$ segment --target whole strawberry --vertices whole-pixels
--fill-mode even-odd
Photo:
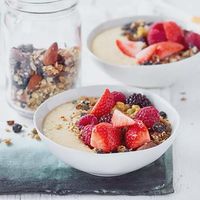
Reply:
[[[91,114],[92,114],[99,118],[104,115],[108,114],[111,111],[115,104],[115,102],[113,94],[110,93],[109,89],[106,89],[103,94],[99,99],[93,108],[92,107]]]
[[[91,146],[105,153],[109,153],[115,151],[120,144],[121,146],[121,134],[120,129],[115,128],[109,123],[103,122],[98,124],[93,128],[91,138]]]
[[[94,125],[86,125],[81,131],[81,137],[80,137],[84,144],[89,145],[87,146],[91,147],[90,143],[91,139],[91,136]]]
[[[128,130],[125,134],[125,143],[127,148],[132,149],[136,149],[140,147],[146,143],[150,142],[150,136],[147,128],[142,121],[136,119],[134,125],[130,126]]]
[[[154,107],[152,106],[147,106],[149,107],[145,107],[139,110],[136,115],[135,118],[136,119],[141,120],[147,127],[148,128],[152,128],[153,124],[159,121],[160,119],[159,111]]]

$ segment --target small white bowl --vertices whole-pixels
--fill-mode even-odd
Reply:
[[[95,55],[95,54],[92,50],[92,44],[97,35],[98,35],[106,30],[116,27],[125,25],[126,24],[141,19],[145,20],[147,22],[154,22],[158,21],[169,20],[168,19],[156,16],[133,16],[135,17],[130,17],[111,20],[103,23],[94,28],[89,35],[87,41],[87,47],[92,57],[104,71],[114,78],[126,84],[135,86],[139,87],[150,88],[155,88],[164,87],[172,85],[175,81],[181,77],[189,74],[193,68],[198,66],[200,58],[200,53],[180,61],[175,62],[166,64],[150,65],[125,65],[113,64],[109,63]],[[196,31],[195,27],[191,24],[182,24],[180,25],[188,30]]]
[[[99,176],[116,176],[124,174],[141,168],[151,163],[160,157],[172,144],[177,134],[177,129],[179,125],[179,116],[175,109],[166,101],[162,98],[154,94],[145,92],[141,90],[133,88],[121,86],[89,86],[76,89],[69,90],[65,92],[59,94],[51,98],[46,101],[39,107],[35,113],[34,118],[34,124],[41,138],[47,145],[50,151],[67,164],[75,168],[88,173]],[[106,88],[108,88],[112,91],[117,90],[122,91],[126,94],[131,94],[134,92],[140,92],[146,95],[153,103],[158,109],[166,112],[171,123],[173,129],[172,134],[166,141],[159,145],[150,149],[131,152],[120,153],[102,154],[98,154],[91,152],[87,152],[78,150],[71,148],[65,147],[56,143],[48,138],[43,134],[43,121],[50,111],[56,107],[68,101],[74,100],[82,96],[100,96]]]

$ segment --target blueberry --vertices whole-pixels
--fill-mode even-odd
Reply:
[[[15,133],[17,133],[21,132],[22,128],[22,125],[15,123],[12,128]]]
[[[167,119],[167,114],[163,111],[162,111],[158,114],[161,114],[159,115],[165,119],[166,117]]]
[[[153,125],[152,130],[156,132],[161,133],[165,131],[166,131],[166,127],[165,124],[164,124],[160,122],[157,122]]]

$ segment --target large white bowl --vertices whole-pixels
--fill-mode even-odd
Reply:
[[[100,176],[115,176],[120,175],[136,170],[145,166],[151,163],[160,157],[170,146],[173,142],[177,134],[177,129],[179,125],[179,116],[175,109],[166,101],[162,98],[154,94],[145,92],[144,93],[153,103],[158,109],[166,112],[171,123],[173,128],[172,134],[166,141],[159,145],[150,149],[131,152],[120,153],[104,154],[98,154],[91,152],[86,152],[78,150],[71,148],[65,147],[56,143],[45,136],[42,128],[44,119],[52,109],[64,103],[78,98],[81,96],[100,96],[106,88],[110,88],[111,91],[116,90],[125,92],[127,94],[131,94],[134,92],[139,92],[143,93],[143,91],[138,89],[120,86],[91,86],[75,89],[69,90],[65,92],[59,94],[51,98],[46,101],[39,107],[35,113],[34,118],[34,124],[41,138],[47,145],[50,151],[67,164],[75,168],[83,171],[88,173]]]
[[[108,29],[123,25],[137,20],[139,19],[143,19],[147,22],[153,22],[167,20],[166,18],[155,16],[133,16],[135,17],[130,17],[111,20],[103,23],[94,28],[89,35],[87,41],[87,47],[92,57],[104,71],[114,78],[126,84],[135,86],[139,87],[152,88],[164,87],[172,85],[178,79],[183,76],[190,74],[191,70],[193,70],[195,66],[197,67],[199,63],[200,57],[200,53],[197,54],[189,58],[176,62],[166,64],[150,65],[125,65],[113,64],[109,63],[95,55],[92,50],[92,44],[95,37],[104,31]],[[196,27],[191,24],[180,24],[188,30],[192,30],[197,31]],[[105,48],[109,48],[106,45]]]

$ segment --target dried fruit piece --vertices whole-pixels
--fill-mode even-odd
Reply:
[[[127,148],[132,149],[136,149],[141,146],[148,142],[150,142],[150,136],[147,128],[142,121],[138,120],[136,120],[134,124],[135,125],[130,126],[128,130],[125,134],[125,141]]]
[[[33,76],[32,75],[30,79],[27,87],[29,91],[33,91],[39,87],[39,84],[42,79],[43,78],[39,75],[35,74]]]
[[[14,125],[15,121],[13,120],[9,120],[8,119],[7,124],[10,126]]]
[[[55,64],[58,58],[58,45],[56,42],[52,44],[44,54],[43,60],[43,64],[46,65],[46,66]]]
[[[111,121],[113,125],[113,127],[119,127],[130,126],[134,124],[135,122],[134,120],[120,111],[116,109],[115,108]]]
[[[128,40],[126,41],[116,40],[116,44],[118,48],[119,48],[122,53],[130,57],[135,57],[136,54],[144,48],[145,44],[144,42],[138,41],[137,42],[133,41],[128,41]]]
[[[149,141],[151,142],[146,143],[137,149],[138,150],[143,150],[151,148],[157,146],[153,141]]]
[[[121,144],[121,134],[120,130],[113,127],[112,124],[104,122],[102,123],[100,123],[93,128],[91,138],[91,146],[92,146],[97,149],[100,150],[105,153],[109,153],[113,151],[117,150],[118,146],[122,145]]]
[[[147,40],[149,45],[156,43],[162,42],[167,40],[165,32],[163,25],[163,23],[161,22],[157,22],[153,24],[152,25],[148,33]]]
[[[109,89],[106,89],[103,94],[99,99],[93,108],[92,107],[91,114],[92,114],[96,116],[96,117],[100,117],[106,114],[110,113],[110,112],[113,107],[115,103],[113,95],[110,93]]]

